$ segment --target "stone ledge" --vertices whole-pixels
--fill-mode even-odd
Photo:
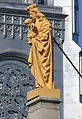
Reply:
[[[23,119],[60,119],[60,110],[59,106],[61,102],[60,97],[60,90],[56,89],[50,89],[42,88],[38,88],[40,89],[35,89],[28,92],[27,96],[28,100],[27,99],[28,113],[28,117],[26,118]]]
[[[37,97],[46,97],[45,100],[48,96],[48,101],[50,97],[50,99],[53,98],[56,102],[56,98],[58,101],[60,98],[60,90],[59,89],[55,89],[43,88],[39,88],[32,90],[27,93],[27,101],[30,102],[28,101],[32,100]]]
[[[48,97],[44,97],[38,96],[40,97],[37,97],[27,102],[27,107],[28,105],[29,111],[30,113],[35,112],[35,111],[43,108],[44,109],[48,109],[59,110],[59,105],[61,101],[60,99],[52,98]]]

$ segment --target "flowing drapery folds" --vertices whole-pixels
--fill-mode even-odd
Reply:
[[[25,24],[27,25],[28,29],[29,29],[27,34],[28,42],[29,44],[30,42],[31,46],[28,60],[30,68],[31,68],[31,71],[36,80],[36,88],[52,88],[54,87],[53,83],[52,72],[52,28],[50,23],[49,20],[46,19],[45,15],[44,15],[40,12],[36,6],[36,4],[32,4],[34,5],[31,5],[27,7],[27,11],[29,12],[30,16],[33,19],[29,19],[25,20]]]

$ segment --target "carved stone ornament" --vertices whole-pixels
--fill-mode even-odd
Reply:
[[[26,105],[27,100],[27,96],[26,95],[28,91],[34,88],[34,79],[29,70],[27,66],[23,63],[18,61],[13,61],[15,60],[11,61],[10,60],[8,61],[3,61],[0,65],[0,119],[23,119],[23,116],[27,116],[28,112],[28,109]]]

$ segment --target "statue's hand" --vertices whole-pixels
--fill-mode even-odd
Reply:
[[[34,23],[32,23],[32,28],[34,29],[36,27]]]

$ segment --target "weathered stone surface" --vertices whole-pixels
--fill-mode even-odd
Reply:
[[[28,105],[27,103],[29,110],[28,117],[25,119],[60,119],[60,109],[59,108],[60,100],[58,99],[47,97],[38,97],[28,102]]]
[[[59,105],[61,101],[60,100],[60,90],[56,89],[50,89],[42,88],[38,88],[40,89],[35,89],[31,91],[30,90],[27,94],[27,97],[28,101],[27,99],[28,113],[28,117],[26,119],[60,119],[60,110]],[[26,118],[22,118],[24,119]]]

